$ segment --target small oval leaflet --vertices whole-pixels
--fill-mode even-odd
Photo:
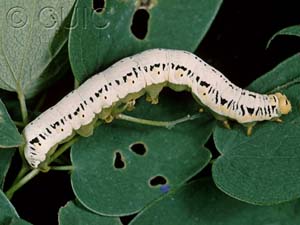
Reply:
[[[98,119],[109,121],[115,116],[134,105],[136,99],[147,93],[147,99],[154,104],[158,102],[158,96],[163,87],[167,86],[176,91],[190,90],[198,103],[209,109],[218,120],[222,120],[228,126],[227,119],[235,120],[249,128],[246,134],[250,135],[255,122],[266,120],[278,120],[281,115],[289,113],[292,107],[286,96],[280,93],[268,94],[260,94],[239,88],[229,81],[224,75],[195,55],[189,52],[178,50],[152,49],[121,60],[105,70],[91,77],[78,88],[67,95],[54,106],[47,110],[25,127],[23,134],[26,140],[24,151],[25,157],[30,165],[35,168],[46,159],[47,154],[54,151],[58,144],[64,143],[77,133],[82,136],[88,136],[92,134],[95,123]]]

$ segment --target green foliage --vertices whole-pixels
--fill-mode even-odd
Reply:
[[[299,55],[295,55],[279,65],[273,70],[257,80],[250,85],[249,89],[267,92],[276,90],[285,93],[289,98],[293,106],[292,113],[284,117],[284,122],[280,124],[273,122],[262,122],[255,126],[255,130],[251,137],[246,136],[240,126],[236,126],[230,131],[218,126],[214,133],[214,140],[217,148],[221,155],[216,161],[213,166],[213,176],[217,186],[230,195],[242,200],[255,204],[273,204],[294,199],[299,198],[300,194],[300,180],[298,175],[300,172],[300,154],[299,150],[300,142],[300,118],[299,107],[300,97],[299,93],[300,83],[300,59]]]
[[[7,198],[6,197],[4,193],[0,190],[0,224],[5,224],[3,225],[9,224],[9,223],[13,217],[18,217],[18,215],[14,208]]]
[[[21,136],[18,131],[15,125],[11,119],[7,111],[5,106],[1,100],[0,98],[0,148],[9,148],[18,146],[23,143],[21,142],[23,141]]]
[[[221,4],[222,0],[191,0],[183,7],[181,0],[148,1],[152,3],[148,5],[147,1],[138,0],[118,1],[120,0],[105,1],[106,5],[102,12],[97,12],[91,7],[93,0],[78,0],[74,11],[70,34],[69,52],[72,69],[77,80],[81,82],[91,75],[118,60],[125,57],[146,49],[161,47],[159,48],[183,49],[191,51],[195,50],[210,26]],[[136,38],[131,31],[131,27],[134,14],[136,10],[141,4],[146,8],[150,17],[148,23],[148,31],[146,36],[143,40]]]
[[[82,224],[91,225],[120,225],[122,224],[119,219],[118,219],[114,217],[106,217],[98,215],[90,211],[87,211],[84,207],[77,203],[75,203],[71,201],[64,207],[60,209],[59,214],[59,224],[62,225],[84,225]]]
[[[248,89],[263,93],[267,93],[279,91],[285,93],[292,102],[293,112],[284,117],[284,123],[264,122],[257,124],[251,137],[245,136],[245,130],[241,125],[232,123],[232,130],[227,130],[207,112],[203,112],[199,118],[179,124],[172,128],[148,126],[127,121],[115,120],[111,123],[99,126],[89,138],[76,137],[60,147],[56,153],[46,161],[46,166],[50,165],[49,170],[72,170],[71,175],[72,188],[76,198],[59,210],[59,224],[95,224],[116,225],[121,224],[120,216],[138,213],[131,225],[166,224],[204,224],[213,225],[220,224],[229,225],[274,224],[293,225],[299,223],[300,170],[299,153],[300,120],[299,113],[300,59],[298,54],[286,60],[251,84]],[[151,1],[137,0],[106,0],[104,9],[97,11],[92,8],[92,0],[78,0],[73,7],[75,0],[47,0],[12,1],[0,0],[0,88],[17,93],[23,119],[19,127],[27,123],[27,112],[36,115],[41,102],[35,104],[27,111],[25,99],[35,96],[64,74],[68,64],[68,52],[75,79],[81,82],[119,59],[147,49],[159,47],[194,51],[208,30],[222,2],[221,0],[191,0],[184,4],[178,0]],[[166,121],[173,121],[191,114],[198,114],[199,106],[188,93],[175,93],[165,90],[160,96],[158,105],[151,105],[142,98],[138,100],[135,111],[125,113],[135,118],[148,119],[148,123],[154,125],[153,120]],[[24,161],[16,178],[4,195],[2,188],[13,155],[16,151],[12,149],[0,149],[0,224],[29,224],[19,218],[14,208],[7,198],[12,198],[13,193],[41,172],[37,169],[31,170]],[[22,144],[22,137],[16,128],[10,117],[19,113],[8,111],[0,100],[0,146],[4,148],[16,147]],[[133,18],[138,9],[147,11],[149,18],[145,38],[137,38],[131,30]],[[291,35],[300,36],[299,25],[278,31],[270,40],[279,35]],[[74,143],[71,150],[71,166],[66,158],[56,159]],[[212,134],[218,151],[212,160],[213,143],[206,144]],[[196,177],[210,176],[210,164],[214,183],[210,179],[194,181]],[[8,102],[16,109],[16,104],[8,99]],[[271,206],[258,206],[253,204],[273,205]]]
[[[15,152],[15,150],[13,149],[0,149],[0,190],[1,188],[2,190],[6,175],[6,174],[11,163],[12,158]]]
[[[198,180],[183,186],[179,189],[170,193],[144,209],[129,225],[145,225],[166,224],[179,225],[183,224],[188,225],[197,225],[201,224],[214,225],[251,225],[255,224],[264,225],[276,224],[289,225],[293,225],[298,224],[300,218],[299,211],[299,202],[296,201],[276,206],[266,207],[250,205],[231,198],[220,191],[215,186],[210,180]]]
[[[211,133],[214,126],[214,122],[209,115],[205,114],[200,119],[179,125],[170,130],[165,128],[149,127],[119,121],[98,127],[95,132],[91,137],[79,140],[72,148],[72,163],[74,167],[71,179],[74,192],[81,203],[93,211],[106,215],[123,215],[130,214],[139,210],[152,201],[156,199],[163,194],[161,189],[164,185],[168,185],[171,190],[182,184],[206,166],[211,157],[209,151],[203,147]],[[138,103],[134,113],[140,117],[146,117],[154,119],[162,119],[166,118],[171,119],[179,118],[188,113],[197,111],[198,107],[193,100],[189,102],[179,101],[181,97],[173,98],[166,98],[161,96],[159,106],[153,106],[146,102]],[[136,153],[130,148],[136,143],[142,143],[145,147],[146,153]],[[157,176],[162,176],[166,181],[162,183],[151,185],[150,180]],[[125,164],[120,168],[114,164],[121,160]],[[121,159],[115,159],[119,152]]]
[[[295,26],[288,27],[281,30],[275,33],[270,39],[267,45],[267,49],[269,47],[274,38],[276,38],[278,36],[283,35],[287,35],[300,37],[300,25],[293,25]]]
[[[12,218],[12,220],[6,225],[31,225],[31,223],[26,222],[26,221],[19,218]]]
[[[49,1],[45,0],[39,1],[34,0],[24,1],[11,1],[1,0],[0,23],[1,34],[0,39],[1,44],[0,51],[0,68],[1,78],[0,87],[5,90],[12,91],[25,95],[27,97],[31,97],[43,88],[49,81],[53,81],[57,75],[67,65],[66,49],[67,37],[66,35],[65,22],[74,2],[73,0],[64,1],[62,0]],[[59,11],[61,14],[57,14]]]

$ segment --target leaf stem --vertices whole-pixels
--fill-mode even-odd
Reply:
[[[175,126],[180,123],[187,122],[185,121],[193,120],[200,117],[201,115],[199,112],[198,114],[190,115],[189,114],[186,116],[173,121],[159,121],[143,119],[129,116],[124,114],[120,114],[116,116],[116,119],[124,120],[127,121],[140,124],[152,126],[165,127],[169,129],[173,128]]]
[[[34,177],[39,174],[40,171],[38,169],[34,169],[31,171],[16,183],[13,185],[12,186],[7,192],[6,190],[6,195],[9,200],[13,197],[14,193],[19,189],[25,184],[29,181]]]
[[[25,125],[23,122],[19,121],[14,121],[14,124],[17,126],[22,128],[26,126]]]
[[[21,111],[23,122],[24,124],[28,124],[28,113],[26,105],[25,97],[23,93],[20,91],[17,92],[20,105]]]
[[[53,166],[52,165],[51,170],[60,171],[72,171],[74,168],[75,167],[71,165],[67,165],[65,166]]]
[[[61,155],[75,143],[79,138],[79,136],[76,136],[74,137],[69,141],[64,144],[50,156],[50,158],[45,161],[46,165],[49,165],[51,163]]]
[[[24,175],[28,172],[29,168],[24,166],[23,165],[11,187],[6,191],[6,195],[8,199],[11,199],[16,191],[19,189],[34,177],[39,174],[40,170],[41,169],[34,169],[30,171],[27,175]],[[50,168],[48,165],[52,162],[62,154],[73,144],[79,139],[79,136],[76,136],[68,142],[61,146],[50,158],[45,161],[43,167],[51,169],[55,168],[56,167]],[[71,166],[61,166],[61,170],[63,170],[63,167],[65,167],[64,171],[68,169],[65,168],[69,167],[68,168],[69,171]],[[59,171],[58,167],[55,169]]]

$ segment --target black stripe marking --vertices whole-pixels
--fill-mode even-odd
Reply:
[[[137,78],[138,78],[138,74],[136,70],[137,69],[133,67],[132,69],[136,77]]]
[[[221,97],[220,105],[221,103],[221,105],[225,105],[228,101],[229,100],[225,100],[227,99]]]
[[[241,105],[240,109],[241,107],[242,116],[246,115],[245,114],[244,105],[241,104]]]
[[[46,138],[41,134],[38,135],[43,139],[46,140]]]
[[[254,112],[254,108],[248,107],[246,107],[249,114],[252,115]]]
[[[47,127],[46,130],[49,134],[53,134],[52,133]]]
[[[219,91],[216,91],[215,99],[216,105],[218,102]]]
[[[80,107],[81,107],[83,111],[84,109],[84,107],[82,103],[80,103]]]
[[[205,86],[207,89],[210,85],[210,84],[204,81],[201,81],[200,84],[200,86]]]
[[[59,126],[59,121],[57,121],[53,124],[50,124],[50,125],[53,129],[57,129],[55,128]]]
[[[29,143],[33,145],[36,143],[38,143],[40,146],[40,143],[38,137],[36,137],[29,141]]]

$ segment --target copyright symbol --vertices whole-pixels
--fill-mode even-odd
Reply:
[[[48,29],[53,28],[57,26],[59,22],[59,16],[55,8],[51,7],[45,7],[41,9],[39,13],[39,21],[44,27]]]
[[[7,12],[6,17],[7,22],[11,27],[16,28],[20,28],[26,25],[27,21],[28,21],[28,17],[25,11],[25,9],[17,6],[12,8]]]

